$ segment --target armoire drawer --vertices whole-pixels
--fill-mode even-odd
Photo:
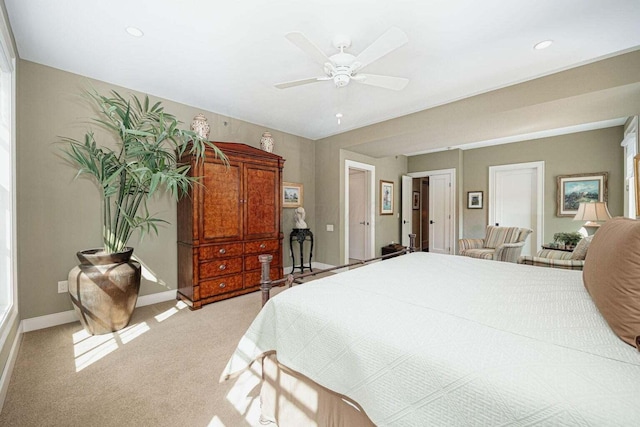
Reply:
[[[243,288],[242,274],[237,274],[235,275],[222,277],[214,280],[208,280],[200,282],[199,287],[201,299],[241,289]]]
[[[259,254],[252,254],[244,256],[244,266],[245,264],[244,270],[247,271],[261,269],[261,264],[259,260]],[[280,265],[280,258],[278,252],[271,253],[265,253],[265,254],[274,256],[271,262],[272,266]]]
[[[279,248],[279,240],[264,240],[262,241],[254,241],[245,243],[245,247],[244,254],[264,254],[269,253],[275,251]]]
[[[229,257],[238,256],[243,253],[243,243],[226,243],[224,244],[213,245],[207,246],[201,246],[199,249],[199,256],[201,261],[204,260],[219,258],[224,257]]]
[[[204,279],[222,276],[242,272],[243,261],[242,257],[232,258],[222,259],[204,262],[200,264],[200,278]]]

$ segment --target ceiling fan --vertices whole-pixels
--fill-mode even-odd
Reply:
[[[408,84],[409,80],[405,78],[359,73],[362,69],[389,53],[407,43],[408,39],[405,32],[393,26],[357,56],[345,52],[344,50],[351,46],[351,38],[344,36],[338,36],[333,39],[333,46],[340,51],[332,56],[328,56],[300,32],[291,32],[285,36],[288,40],[299,48],[324,67],[324,76],[315,77],[276,84],[276,88],[283,89],[323,81],[333,81],[337,88],[347,86],[352,80],[363,84],[395,90],[401,90]]]

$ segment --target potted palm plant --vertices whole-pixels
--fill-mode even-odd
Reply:
[[[180,163],[180,158],[186,151],[203,161],[208,146],[209,152],[226,162],[226,157],[217,147],[193,131],[181,129],[179,121],[172,115],[165,112],[160,102],[151,104],[147,95],[143,100],[132,94],[128,100],[113,90],[107,97],[95,91],[86,91],[85,95],[99,116],[92,121],[112,134],[114,141],[99,146],[92,131],[87,131],[83,140],[63,137],[61,141],[66,159],[77,169],[76,177],[86,176],[93,180],[101,194],[103,247],[77,252],[81,264],[69,272],[69,292],[74,308],[86,330],[92,334],[108,333],[124,328],[129,322],[137,300],[140,283],[140,263],[130,259],[134,249],[127,246],[133,233],[158,233],[158,224],[167,222],[148,211],[147,200],[159,193],[169,193],[177,199],[186,194],[197,179],[188,175],[190,165]]]

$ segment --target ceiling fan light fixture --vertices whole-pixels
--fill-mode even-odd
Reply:
[[[553,44],[553,40],[546,40],[539,42],[534,45],[534,50],[541,50],[547,48]]]
[[[335,86],[338,88],[346,86],[349,84],[350,79],[349,75],[345,74],[336,74],[333,79],[334,81]]]
[[[334,55],[328,56],[316,45],[300,32],[293,32],[286,34],[286,38],[309,56],[316,62],[322,65],[325,76],[310,78],[275,84],[275,88],[282,89],[304,85],[326,80],[332,80],[336,88],[347,86],[352,79],[364,84],[394,90],[401,90],[408,84],[408,79],[396,77],[375,75],[356,75],[359,71],[370,64],[402,46],[408,42],[406,34],[401,30],[395,27],[391,27],[357,56],[344,51],[352,44],[350,38],[343,36],[336,36],[333,41],[334,47],[340,51]]]

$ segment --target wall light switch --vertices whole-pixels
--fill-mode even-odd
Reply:
[[[332,224],[327,224],[326,227],[326,231],[333,232],[334,230],[334,225]]]
[[[64,280],[66,281],[59,281],[58,284],[58,293],[61,293],[68,292],[68,281]]]

